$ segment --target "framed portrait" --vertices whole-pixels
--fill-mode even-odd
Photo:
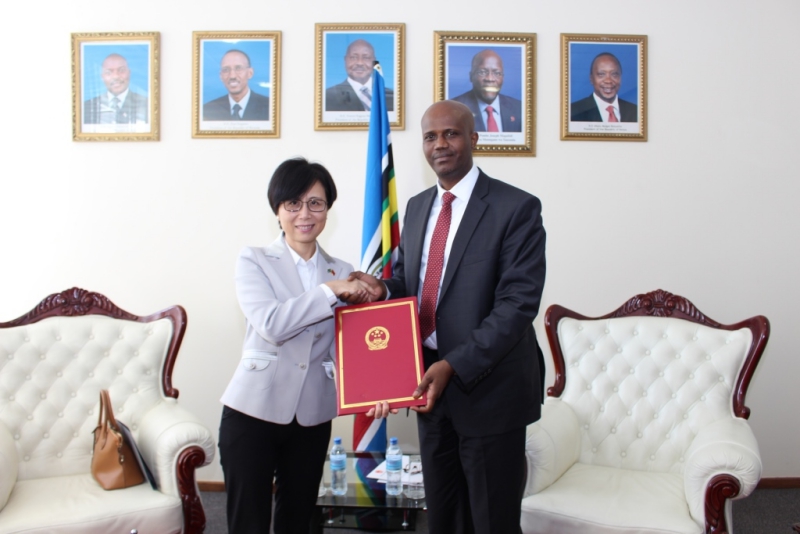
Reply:
[[[72,56],[73,141],[159,141],[159,32],[132,32],[128,33],[71,33]]]
[[[561,140],[600,140],[647,141],[646,59],[647,35],[634,35],[561,34],[562,94]]]
[[[281,31],[235,32],[203,32],[195,31],[193,38],[192,138],[278,138],[280,133],[280,73]]]
[[[316,23],[315,112],[315,130],[368,129],[371,106],[373,61],[379,61],[384,76],[386,105],[391,128],[404,130],[403,88],[404,80],[404,40],[405,24],[400,23],[362,24],[332,24]]]
[[[465,104],[472,111],[479,139],[475,155],[496,155],[535,156],[535,77],[536,33],[493,33],[435,32],[435,77],[434,100],[454,100]]]

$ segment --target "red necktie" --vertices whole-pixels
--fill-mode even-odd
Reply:
[[[491,105],[486,107],[487,117],[487,132],[499,132],[497,124],[493,115],[494,111]]]
[[[608,111],[609,115],[608,122],[619,122],[614,112],[614,107],[610,105],[605,109]]]
[[[451,204],[456,197],[451,192],[445,192],[442,198],[442,207],[433,232],[428,255],[420,307],[420,323],[422,339],[427,339],[435,330],[435,312],[437,304],[439,288],[444,261],[444,253],[450,226],[452,209]]]

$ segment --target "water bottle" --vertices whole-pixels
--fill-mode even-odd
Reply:
[[[342,446],[340,437],[335,437],[333,446],[330,451],[331,481],[331,488],[333,495],[345,495],[347,492],[346,467],[346,453]]]
[[[386,490],[387,495],[401,495],[403,486],[402,483],[402,451],[398,445],[398,441],[396,437],[391,437],[389,446],[386,451],[386,473],[387,475]]]

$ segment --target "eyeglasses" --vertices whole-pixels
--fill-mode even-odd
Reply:
[[[321,199],[313,198],[307,201],[302,201],[298,199],[284,201],[282,204],[285,210],[289,212],[296,212],[301,210],[304,204],[306,204],[311,212],[322,212],[326,210],[327,206],[327,202]]]
[[[237,65],[232,68],[230,67],[224,67],[219,70],[223,74],[229,74],[233,71],[236,74],[240,74],[250,68],[245,66]]]
[[[495,77],[503,77],[503,71],[498,69],[480,69],[476,71],[476,75],[480,77],[487,77],[490,73]]]

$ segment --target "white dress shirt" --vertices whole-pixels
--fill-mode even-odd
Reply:
[[[315,252],[309,260],[305,260],[287,244],[287,248],[291,255],[296,266],[297,271],[305,291],[308,291],[317,285],[318,276],[317,271],[317,265],[319,258],[319,249],[315,246]],[[325,293],[329,302],[332,306],[337,303],[337,297],[327,284],[319,284]]]
[[[118,99],[120,108],[123,106],[129,92],[129,89],[127,89],[120,94],[115,96],[112,92],[107,92],[108,104],[110,108],[114,98]]]
[[[618,99],[616,96],[612,104],[598,97],[596,93],[592,93],[601,115],[603,122],[609,122],[610,113],[607,110],[609,105],[613,106],[614,112],[618,122],[621,122],[621,119]]]
[[[443,266],[437,294],[441,291],[441,286],[447,266],[450,253],[454,239],[479,175],[479,169],[474,165],[469,171],[449,192],[457,197],[451,202],[451,220],[445,248]],[[417,296],[419,303],[421,301],[431,239],[442,207],[442,196],[446,191],[437,181],[437,194],[432,206],[429,216],[423,245],[419,276],[420,282]],[[436,331],[422,343],[428,348],[437,349]]]
[[[238,104],[241,108],[239,111],[239,118],[243,117],[244,111],[249,101],[251,93],[248,86],[247,94],[238,102],[233,99],[230,94],[228,94],[229,100],[230,111],[230,115],[233,116],[233,109],[234,105]]]
[[[498,132],[504,132],[503,128],[500,110],[500,107],[499,92],[498,95],[490,105],[479,99],[478,98],[478,103],[483,120],[488,132],[488,116],[486,108],[491,105],[493,112],[493,116],[495,117],[495,121],[498,127]]]

